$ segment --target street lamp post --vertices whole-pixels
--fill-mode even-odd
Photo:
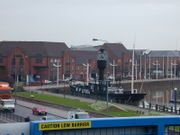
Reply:
[[[135,64],[135,77],[137,81],[138,79],[138,65],[139,67],[138,62],[136,59]]]
[[[167,55],[166,62],[167,62],[166,65],[167,65],[166,68],[166,78],[170,77],[169,76],[169,57]]]
[[[61,66],[59,63],[61,62],[58,60],[53,61],[56,62],[52,65],[57,68],[57,85],[59,85],[59,69]],[[58,64],[55,64],[56,63]]]
[[[90,64],[88,63],[86,64],[84,64],[82,65],[86,67],[86,83],[88,86],[89,80],[89,70]]]
[[[173,62],[171,62],[171,78],[173,78],[173,73],[175,78],[176,78],[176,64],[177,66],[176,61],[175,59],[173,64]],[[174,67],[174,74],[173,71],[173,65]]]
[[[139,61],[140,65],[139,75],[139,79],[143,79],[141,78],[142,76],[142,55],[140,53],[140,63]]]
[[[175,59],[174,64],[174,76],[176,79],[176,68],[177,64]]]
[[[173,63],[171,58],[171,69],[170,67],[171,73],[171,78],[173,78]]]
[[[115,66],[118,66],[115,64],[115,60],[113,60],[113,64],[110,63],[110,67],[111,65],[113,69],[113,85],[115,82]]]
[[[161,65],[157,62],[159,61],[157,59],[155,63],[152,64],[156,66],[156,71],[155,69],[156,73],[156,79],[158,79],[158,67]]]
[[[108,112],[108,104],[109,98],[108,93],[109,95],[108,90],[108,81],[106,81],[106,107]]]
[[[149,71],[148,75],[149,73],[148,78],[149,80],[151,77],[151,56],[149,54],[149,68],[148,66],[149,70]]]
[[[147,79],[147,57],[150,52],[150,50],[146,50],[143,52],[144,58],[144,69],[145,67],[144,72],[144,79]]]
[[[148,79],[146,78],[147,76],[147,72],[146,59],[146,53],[145,55],[145,60],[144,67],[145,65],[144,69],[145,67],[144,75],[144,79]]]

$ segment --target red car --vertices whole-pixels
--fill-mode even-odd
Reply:
[[[32,113],[35,115],[47,115],[47,110],[44,108],[39,107],[36,107],[32,108]]]

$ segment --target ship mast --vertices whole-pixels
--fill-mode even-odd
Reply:
[[[135,44],[136,34],[134,37],[133,49],[132,56],[132,69],[131,82],[131,94],[135,93],[134,92],[134,56]]]

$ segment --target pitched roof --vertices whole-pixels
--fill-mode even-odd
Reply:
[[[80,46],[75,46],[71,47],[72,50],[76,50],[89,51],[98,51],[98,48],[94,46],[87,46],[84,45]]]
[[[33,41],[4,41],[0,42],[0,54],[4,56],[6,56],[10,54],[15,48],[19,48],[23,50],[25,54],[31,57],[36,56],[38,54],[42,55],[43,56],[60,57],[63,55],[64,51],[68,50],[69,49],[65,43],[61,42],[49,42]]]
[[[143,55],[147,50],[143,49],[135,49],[134,51],[135,55]],[[131,53],[132,55],[133,49],[128,49],[129,53]],[[150,50],[148,50],[148,51],[149,51]]]
[[[97,51],[93,51],[81,50],[71,50],[72,56],[76,58],[76,63],[78,64],[87,63],[88,61],[89,60],[98,58],[97,57]]]
[[[123,44],[121,43],[104,43],[103,47],[108,49],[105,50],[108,52],[109,48],[115,56],[120,57],[121,57],[124,52],[127,52],[127,50]]]

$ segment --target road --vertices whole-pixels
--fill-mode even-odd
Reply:
[[[30,108],[25,107],[18,105],[16,105],[15,112],[13,113],[19,116],[25,117],[25,118],[29,116],[31,120],[40,120],[42,116],[34,115],[32,115],[32,112]]]
[[[15,114],[20,116],[27,117],[29,116],[31,120],[41,120],[42,116],[33,115],[32,112],[32,108],[35,107],[39,107],[46,108],[48,113],[47,115],[50,116],[58,117],[56,118],[59,119],[66,118],[67,111],[61,110],[47,106],[37,104],[24,101],[20,100],[17,100],[16,103],[17,103],[15,111]]]
[[[47,117],[51,117],[51,119],[53,115],[53,119],[64,119],[68,116],[65,115],[67,115],[67,111],[66,111],[59,109],[54,108],[47,106],[37,104],[28,102],[26,101],[20,100],[16,100],[16,104],[15,111],[14,113],[8,112],[2,112],[0,115],[0,123],[14,122],[18,120],[19,121],[20,119],[23,120],[28,117],[31,119],[29,120],[42,120],[43,115],[33,115],[32,112],[32,108],[35,107],[39,107],[46,108],[48,113],[47,116]]]

